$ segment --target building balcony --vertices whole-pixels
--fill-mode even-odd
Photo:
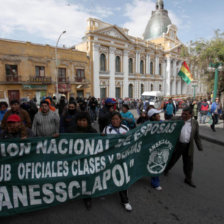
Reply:
[[[58,83],[69,83],[69,77],[58,77]]]
[[[86,83],[87,81],[88,80],[84,77],[75,77],[74,81],[77,83]]]
[[[13,75],[6,75],[4,80],[0,81],[0,84],[21,84],[22,82],[22,77],[21,76]]]
[[[52,82],[52,78],[51,77],[43,76],[31,76],[30,75],[29,80],[28,82],[33,83],[38,83],[47,84],[51,84]]]
[[[6,81],[9,82],[13,83],[17,82],[21,82],[21,76],[7,75],[6,77]]]

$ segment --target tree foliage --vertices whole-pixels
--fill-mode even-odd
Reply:
[[[193,41],[190,42],[187,54],[183,49],[183,55],[184,53],[186,57],[188,52],[188,57],[190,64],[194,67],[196,66],[199,70],[204,71],[204,79],[208,87],[208,92],[210,92],[211,93],[214,87],[214,72],[208,72],[208,67],[210,63],[222,63],[224,67],[224,32],[221,32],[219,29],[214,31],[214,36],[211,40],[207,40],[201,39],[193,42]],[[224,74],[223,72],[219,72],[219,77],[218,88],[219,92],[224,90],[224,80],[223,76]]]

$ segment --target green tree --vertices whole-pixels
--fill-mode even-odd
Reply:
[[[214,31],[214,37],[210,40],[206,40],[202,39],[195,41],[191,41],[188,48],[189,58],[190,63],[193,67],[196,66],[199,70],[204,71],[204,80],[206,83],[208,87],[208,92],[210,92],[211,93],[214,87],[214,72],[208,72],[207,67],[208,69],[209,63],[218,63],[216,62],[223,63],[223,67],[224,65],[224,32],[221,32],[219,29]],[[218,89],[219,93],[224,90],[224,85],[223,72],[220,72],[219,75]]]

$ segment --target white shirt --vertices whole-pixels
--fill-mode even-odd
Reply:
[[[105,127],[103,131],[103,134],[124,134],[129,131],[129,128],[125,125],[122,124],[119,128],[116,128],[110,125]]]
[[[189,143],[190,141],[191,133],[192,129],[191,120],[190,118],[189,120],[185,121],[185,123],[181,130],[181,132],[179,140],[181,143]]]

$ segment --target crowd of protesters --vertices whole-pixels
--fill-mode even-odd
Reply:
[[[55,98],[47,97],[42,100],[39,106],[36,105],[35,100],[25,101],[12,100],[10,103],[10,110],[6,102],[0,102],[0,120],[1,124],[0,135],[0,139],[6,139],[19,138],[24,139],[32,137],[57,137],[62,133],[97,133],[97,130],[93,127],[97,127],[97,120],[99,127],[99,132],[104,136],[111,134],[124,134],[138,125],[148,122],[161,122],[160,113],[164,112],[165,121],[175,119],[175,115],[181,105],[170,98],[167,102],[162,102],[160,108],[155,109],[153,105],[148,104],[140,100],[118,99],[109,98],[102,100],[91,97],[87,99],[70,97],[69,101],[63,95],[58,103]],[[183,156],[185,180],[185,183],[195,188],[195,184],[191,180],[193,168],[193,138],[195,141],[199,150],[203,150],[198,133],[198,125],[197,120],[199,115],[200,123],[204,123],[210,112],[212,119],[211,129],[215,132],[215,126],[221,113],[222,109],[218,99],[210,105],[205,98],[199,102],[195,101],[191,102],[184,102],[182,107],[184,107],[181,118],[185,121],[185,125],[183,126],[177,146],[182,148],[182,151],[174,152],[174,157],[165,171],[166,175],[180,157]],[[119,192],[122,205],[127,211],[131,211],[132,207],[128,197],[128,190]],[[151,178],[151,186],[157,190],[162,190],[160,184],[159,177],[155,177]],[[90,210],[92,201],[90,197],[84,200],[86,208]],[[137,109],[139,116],[137,122],[129,109]],[[187,152],[191,152],[190,156]]]

